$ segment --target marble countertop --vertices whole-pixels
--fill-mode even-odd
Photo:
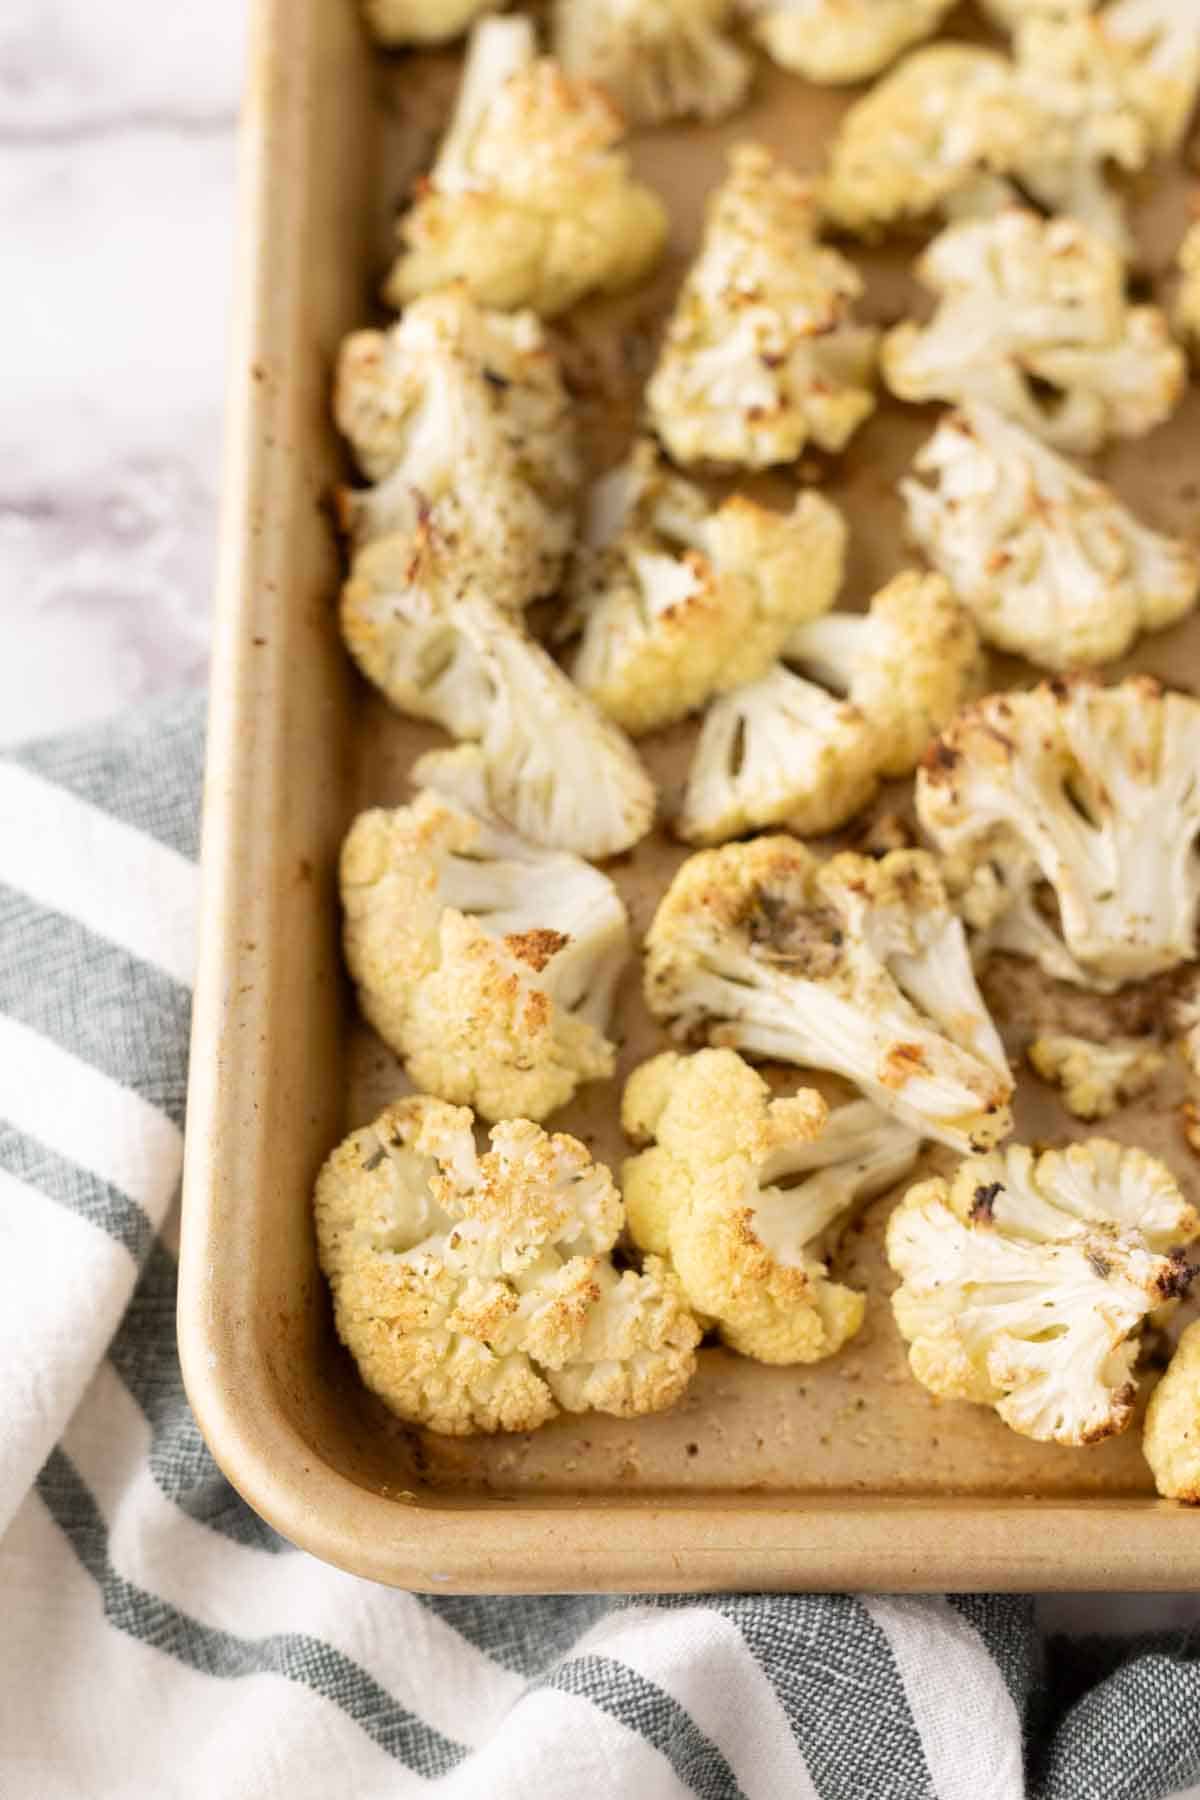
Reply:
[[[5,0],[0,9],[0,310],[4,395],[0,424],[0,628],[9,652],[0,659],[0,732],[8,743],[95,719],[162,689],[203,679],[208,632],[227,305],[232,263],[231,224],[244,0]]]
[[[0,318],[5,402],[0,417],[0,671],[0,741],[9,743],[95,720],[160,691],[204,679],[215,529],[227,305],[231,279],[235,137],[246,0],[3,0],[0,14]],[[1129,1597],[1056,1597],[1045,1602],[1046,1623],[1057,1629],[1110,1630],[1196,1622],[1200,1604],[1193,1596]]]

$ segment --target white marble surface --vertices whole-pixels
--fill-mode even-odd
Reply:
[[[99,717],[151,693],[203,677],[207,639],[227,301],[231,272],[231,219],[244,0],[2,0],[0,7],[0,355],[0,640],[0,734],[6,743]]]
[[[235,130],[246,0],[0,0],[0,621],[0,741],[11,742],[99,718],[158,691],[203,679],[207,648],[228,292],[231,278]],[[1196,1622],[1200,1605],[1192,1596],[1133,1599],[1099,1597],[1050,1599],[1045,1616],[1052,1629],[1108,1630]]]

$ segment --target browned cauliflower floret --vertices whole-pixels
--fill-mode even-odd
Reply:
[[[671,472],[650,443],[641,442],[626,462],[596,483],[568,592],[572,603],[568,630],[582,629],[582,637],[571,667],[572,678],[618,723],[636,735],[672,723],[704,704],[713,694],[756,676],[769,666],[790,628],[830,607],[841,583],[847,529],[840,514],[821,494],[806,492],[782,515],[735,495],[715,509],[703,491]]]
[[[401,1418],[446,1434],[533,1430],[563,1409],[574,1412],[595,1409],[626,1417],[662,1410],[677,1401],[693,1374],[699,1333],[674,1276],[653,1256],[642,1274],[616,1272],[609,1256],[622,1225],[623,1208],[609,1172],[576,1140],[517,1118],[492,1127],[490,1152],[477,1153],[471,1111],[422,1096],[397,1102],[335,1149],[317,1179],[315,1205],[320,1261],[332,1287],[336,1325],[368,1386]]]
[[[1091,478],[991,408],[973,404],[944,419],[914,463],[915,478],[900,483],[911,535],[973,613],[985,639],[1047,668],[1065,669],[1107,662],[1124,654],[1141,632],[1164,628],[1192,609],[1200,586],[1200,557],[1190,545],[1141,524],[1105,485]]]
[[[1076,1445],[1094,1443],[1124,1430],[1131,1421],[1136,1394],[1134,1371],[1141,1329],[1152,1312],[1185,1291],[1193,1274],[1180,1247],[1200,1232],[1200,1219],[1184,1200],[1167,1167],[1139,1150],[1098,1138],[1039,1156],[1023,1145],[962,1162],[952,1182],[938,1178],[913,1187],[889,1220],[886,1254],[902,1282],[892,1301],[914,1376],[935,1394],[992,1405],[1007,1425],[1028,1438]]]
[[[1162,1496],[1194,1504],[1200,1503],[1200,1320],[1184,1330],[1168,1367],[1151,1396],[1144,1423],[1143,1452],[1154,1474],[1157,1490]]]
[[[641,839],[653,824],[657,792],[628,737],[572,682],[544,648],[501,611],[473,594],[458,601],[454,614],[456,628],[467,639],[489,688],[489,705],[478,743],[426,753],[413,768],[415,781],[464,795],[470,805],[476,792],[486,794],[488,808],[533,843],[597,859],[619,854]]]
[[[556,62],[537,58],[532,23],[521,17],[483,19],[472,34],[457,107],[428,179],[400,223],[401,251],[387,282],[387,297],[396,306],[460,280],[479,302],[505,310],[525,306],[546,317],[558,314],[591,292],[617,292],[639,281],[657,261],[667,238],[668,217],[659,197],[630,176],[627,157],[614,147],[625,132],[622,117],[601,87],[567,77]]]
[[[954,0],[742,0],[756,38],[775,62],[818,83],[840,84],[868,79],[887,67],[901,52],[935,32]]]
[[[625,1163],[622,1176],[630,1234],[641,1249],[661,1256],[677,1272],[692,1309],[716,1323],[725,1342],[741,1353],[767,1363],[805,1363],[831,1356],[860,1329],[865,1309],[864,1295],[830,1278],[826,1262],[853,1206],[887,1190],[909,1172],[917,1155],[918,1137],[865,1100],[829,1111],[816,1092],[804,1089],[787,1099],[772,1100],[766,1083],[731,1050],[706,1050],[687,1058],[668,1051],[634,1072],[624,1092],[623,1123],[634,1141],[654,1140],[652,1146]]]
[[[800,835],[819,835],[841,826],[872,799],[881,776],[910,773],[934,735],[982,685],[982,659],[971,618],[942,579],[904,571],[876,595],[866,616],[828,613],[794,629],[782,647],[782,664],[715,701],[703,722],[677,827],[688,842],[715,843],[756,828],[783,824]]]
[[[878,861],[848,852],[824,862],[791,837],[776,836],[696,854],[681,867],[657,911],[646,940],[645,995],[650,1012],[686,1039],[702,1032],[713,1045],[841,1074],[910,1128],[960,1149],[991,1146],[1011,1129],[1012,1080],[997,1033],[974,981],[961,922],[949,907],[934,861],[926,852],[895,851]]]
[[[422,792],[409,807],[361,813],[345,841],[341,862],[345,952],[363,1013],[403,1059],[413,1083],[447,1100],[469,1104],[490,1120],[518,1115],[540,1119],[570,1099],[580,1082],[611,1076],[616,1052],[604,1034],[629,945],[626,911],[609,879],[574,856],[540,850],[495,823],[480,799],[474,811],[436,793]]]
[[[1104,1118],[1151,1087],[1166,1061],[1153,1040],[1116,1038],[1100,1043],[1069,1034],[1047,1034],[1032,1040],[1027,1053],[1030,1062],[1040,1077],[1061,1087],[1064,1106],[1076,1117],[1090,1121]]]
[[[949,722],[964,702],[982,689],[985,666],[972,619],[943,578],[904,570],[875,594],[865,615],[830,612],[792,631],[783,649],[784,659],[851,701],[877,728],[879,736],[878,771],[885,776],[906,775],[916,767],[932,738]]]
[[[916,266],[920,279],[939,296],[939,307],[929,324],[902,323],[886,335],[882,359],[886,383],[899,398],[917,403],[937,399],[988,404],[1060,449],[1094,451],[1110,438],[1141,435],[1163,420],[1176,405],[1185,383],[1185,358],[1168,336],[1165,317],[1158,308],[1126,304],[1122,260],[1114,248],[1073,219],[1045,218],[1014,207],[991,218],[950,226],[933,241]]]
[[[729,37],[736,0],[555,0],[553,50],[567,74],[600,83],[614,98],[630,121],[651,124],[682,117],[717,118],[736,109],[744,99],[752,74],[751,60]]]
[[[417,301],[390,331],[356,331],[342,345],[335,389],[335,416],[372,488],[340,495],[344,522],[357,544],[388,534],[427,531],[442,550],[457,581],[479,580],[494,603],[517,608],[556,586],[573,533],[575,493],[580,477],[575,435],[557,361],[539,321],[530,312],[510,317],[478,308],[460,287]]]
[[[914,52],[848,110],[835,137],[820,200],[827,215],[842,228],[867,236],[936,213],[987,178],[1005,175],[1016,166],[1041,125],[1037,110],[1020,95],[1012,63],[994,51],[948,42]]]
[[[442,43],[459,36],[484,12],[497,9],[497,0],[363,0],[364,10],[370,30],[378,42],[391,47],[414,44]]]
[[[1200,781],[1200,701],[1164,690],[1148,677],[1135,677],[1109,688],[1081,676],[1042,684],[1033,690],[992,695],[964,711],[931,748],[917,779],[917,808],[922,825],[942,854],[973,869],[978,879],[966,903],[967,919],[983,931],[985,945],[1032,956],[1051,974],[1103,991],[1168,970],[1194,957],[1200,889]],[[1049,884],[1057,910],[1057,931],[1036,901],[1041,883]]]
[[[754,468],[792,461],[810,440],[825,450],[840,450],[876,405],[871,387],[878,332],[853,321],[852,308],[863,287],[858,271],[842,255],[818,242],[818,212],[813,185],[780,166],[761,145],[740,145],[731,152],[729,174],[709,202],[704,241],[682,287],[646,397],[650,421],[676,461],[710,460]]]

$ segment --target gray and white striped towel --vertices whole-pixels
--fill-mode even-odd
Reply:
[[[196,699],[158,707],[106,729],[0,758],[0,1368],[0,1794],[7,1800],[317,1797],[595,1795],[820,1800],[1155,1800],[1200,1780],[1200,1645],[1188,1635],[1041,1642],[1028,1598],[886,1599],[844,1596],[419,1598],[373,1586],[319,1564],[280,1540],[241,1503],[215,1468],[186,1407],[174,1346],[176,1230],[195,916],[201,714]]]

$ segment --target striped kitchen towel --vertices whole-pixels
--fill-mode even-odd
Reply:
[[[208,1800],[431,1794],[509,1800],[573,1795],[842,1800],[1157,1800],[1200,1780],[1200,1648],[1187,1635],[1042,1642],[1026,1597],[893,1599],[840,1595],[496,1598],[410,1597],[341,1574],[283,1543],[237,1499],[212,1462],[186,1407],[174,1345],[176,1238],[195,913],[201,709],[193,698],[75,738],[0,757],[0,1081],[0,1794],[7,1800],[203,1797]]]

